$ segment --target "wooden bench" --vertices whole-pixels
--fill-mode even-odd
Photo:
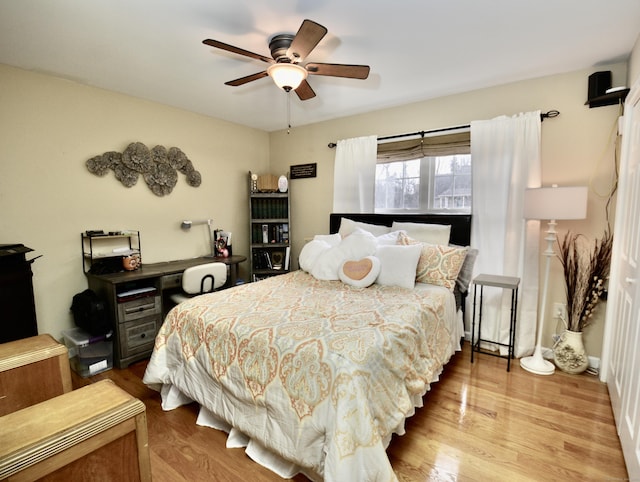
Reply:
[[[80,480],[151,481],[146,414],[144,404],[118,387],[110,380],[104,380],[0,417],[2,432],[0,439],[0,481],[29,481],[36,480],[61,481]]]

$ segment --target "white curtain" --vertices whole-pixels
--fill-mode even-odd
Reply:
[[[523,217],[524,188],[541,186],[541,160],[540,156],[541,130],[540,112],[536,111],[511,117],[503,116],[490,120],[471,122],[471,147],[473,176],[472,245],[480,251],[474,269],[476,275],[482,273],[520,277],[515,350],[516,358],[532,353],[534,347],[537,321],[539,248],[539,221],[525,221]],[[511,291],[485,287],[484,291],[481,338],[508,344]],[[506,353],[506,348],[500,346],[502,353]]]
[[[363,137],[341,140],[337,142],[334,172],[334,189],[333,212],[340,213],[374,213],[375,174],[377,151],[377,136],[367,136]]]

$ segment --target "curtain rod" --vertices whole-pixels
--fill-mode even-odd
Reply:
[[[470,128],[470,124],[462,125],[450,127],[434,129],[426,131],[421,131],[410,133],[401,134],[382,137],[378,137],[378,141],[385,140],[407,137],[420,136],[422,137],[426,134],[438,133],[443,132],[461,129],[466,129]],[[541,122],[546,118],[552,118],[557,116],[561,113],[556,110],[552,110],[540,114]],[[334,142],[330,142],[328,145],[329,148],[334,148],[338,145]]]

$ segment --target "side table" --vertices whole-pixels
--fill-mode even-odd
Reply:
[[[494,356],[503,356],[499,353],[491,352],[481,349],[481,342],[485,342],[508,347],[507,364],[507,371],[510,371],[510,367],[511,359],[514,358],[515,333],[516,327],[517,305],[518,289],[521,278],[508,276],[485,274],[480,274],[473,280],[474,286],[474,298],[471,336],[471,363],[473,363],[475,352],[488,354]],[[511,290],[511,309],[510,318],[509,339],[508,343],[503,343],[481,338],[482,314],[483,291],[485,286],[507,289]],[[478,335],[476,340],[475,334],[476,306],[478,307]],[[480,297],[478,305],[476,303],[478,287],[480,287]]]

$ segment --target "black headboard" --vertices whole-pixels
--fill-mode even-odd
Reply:
[[[348,213],[344,214],[338,213],[330,213],[330,234],[338,233],[341,218],[347,218],[354,221],[387,226],[391,227],[393,221],[400,222],[408,222],[426,224],[442,224],[451,226],[450,243],[462,246],[466,246],[470,245],[471,233],[471,215],[459,214],[378,214]]]

